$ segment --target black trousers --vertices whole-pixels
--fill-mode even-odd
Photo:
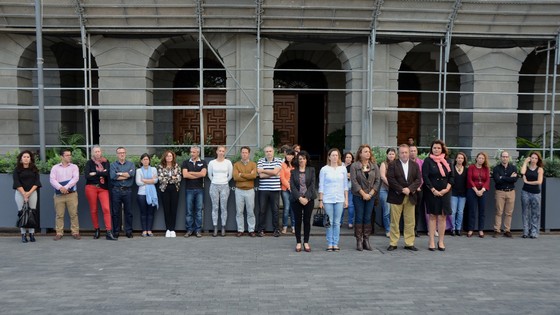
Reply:
[[[309,243],[311,224],[311,215],[313,211],[314,200],[310,200],[304,207],[299,201],[295,201],[290,204],[293,210],[295,218],[295,235],[297,243],[301,243],[301,223],[303,218],[304,243]]]
[[[415,225],[414,230],[416,233],[418,229],[418,225],[421,219],[421,216],[424,215],[424,209],[423,194],[423,190],[421,190],[416,192],[417,198],[417,202],[415,206]],[[428,230],[426,227],[426,231]]]
[[[161,193],[163,206],[166,229],[170,231],[175,231],[177,211],[178,205],[179,194],[177,190],[175,185],[168,185],[165,191]]]
[[[276,191],[258,190],[259,198],[259,220],[258,231],[265,231],[266,227],[267,213],[268,215],[268,208],[272,214],[272,222],[273,230],[276,231],[278,230],[279,218],[279,205],[280,191]]]

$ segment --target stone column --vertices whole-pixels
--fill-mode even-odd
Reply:
[[[144,109],[133,109],[103,110],[103,106],[111,106],[120,105],[125,106],[153,105],[152,74],[146,68],[152,64],[151,59],[156,49],[161,45],[161,41],[154,39],[122,39],[97,37],[92,44],[92,53],[96,60],[99,71],[99,117],[100,143],[108,148],[108,154],[113,154],[112,150],[119,146],[127,146],[128,153],[137,155],[142,153],[155,151],[151,146],[153,142],[153,111]]]
[[[463,48],[473,70],[473,88],[472,103],[461,102],[462,108],[469,107],[475,109],[492,109],[517,110],[518,106],[518,90],[519,72],[527,54],[522,48],[503,49],[471,48]],[[474,154],[484,147],[511,148],[516,147],[517,124],[517,113],[500,112],[502,113],[476,113],[461,115],[460,124],[470,123],[471,128],[465,128],[462,145],[473,146]],[[487,152],[491,159],[498,152]],[[472,139],[470,145],[464,141],[464,137]],[[516,157],[516,151],[510,153]]]
[[[0,144],[5,145],[14,145],[7,147],[0,147],[0,153],[4,153],[33,144],[33,119],[37,114],[37,110],[29,110],[3,109],[2,106],[29,105],[33,105],[32,81],[33,75],[32,71],[25,70],[19,70],[18,67],[36,67],[36,56],[33,52],[32,46],[35,38],[28,36],[0,34],[0,67],[7,68],[0,71],[0,86],[3,88],[14,88],[5,90],[0,93],[0,107],[1,111],[0,120]],[[26,87],[30,88],[27,90],[17,90]]]

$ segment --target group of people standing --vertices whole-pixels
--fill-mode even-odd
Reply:
[[[348,209],[348,226],[354,230],[357,251],[373,250],[369,239],[373,231],[372,216],[376,198],[379,198],[386,237],[391,239],[387,251],[394,251],[400,238],[400,219],[404,217],[404,249],[418,251],[415,245],[419,216],[426,212],[429,239],[428,250],[446,250],[444,239],[448,216],[450,216],[452,235],[461,235],[463,214],[466,205],[469,211],[467,236],[472,237],[478,222],[478,237],[484,237],[485,205],[491,179],[488,157],[484,152],[478,153],[474,163],[469,166],[467,155],[459,151],[453,162],[443,141],[437,140],[431,144],[429,156],[422,160],[417,157],[418,151],[414,145],[401,144],[397,150],[388,148],[386,160],[378,166],[370,145],[360,145],[355,156],[348,151],[343,156],[338,149],[329,149],[326,165],[320,169],[318,181],[308,153],[297,146],[283,150],[284,160],[274,156],[273,146],[264,147],[265,156],[256,163],[250,160],[250,148],[245,146],[240,149],[241,160],[233,164],[225,156],[226,148],[218,145],[215,159],[207,163],[200,158],[200,148],[195,146],[190,148],[190,157],[179,166],[174,151],[165,151],[157,168],[150,166],[150,154],[141,155],[139,168],[126,159],[126,148],[117,147],[117,161],[109,163],[98,146],[94,146],[84,169],[86,181],[85,192],[89,205],[95,239],[100,238],[101,232],[98,217],[98,202],[102,209],[106,240],[117,240],[121,232],[123,210],[125,236],[132,239],[132,187],[135,182],[138,187],[136,199],[140,213],[142,237],[153,237],[154,214],[161,201],[165,217],[166,237],[176,237],[175,229],[180,186],[184,181],[186,202],[185,237],[202,237],[202,219],[205,176],[210,180],[209,193],[212,205],[213,236],[226,236],[227,207],[230,191],[234,189],[236,204],[237,237],[243,236],[246,230],[251,237],[265,236],[267,216],[272,215],[273,236],[277,237],[287,233],[290,222],[296,241],[295,251],[312,251],[309,243],[312,213],[315,206],[325,209],[331,224],[326,230],[327,251],[339,251],[340,229],[344,215],[344,209]],[[51,167],[50,184],[55,189],[54,202],[56,213],[55,240],[60,240],[64,233],[64,215],[67,208],[70,216],[72,238],[80,239],[78,216],[78,200],[76,186],[79,180],[79,169],[72,161],[72,152],[63,148],[60,153],[61,162]],[[524,162],[520,173],[524,181],[522,194],[524,238],[538,238],[540,223],[540,185],[543,179],[543,162],[539,152],[532,152]],[[504,151],[501,155],[501,163],[495,166],[492,173],[496,187],[496,215],[494,229],[494,238],[501,234],[503,213],[504,236],[511,237],[511,219],[515,197],[514,185],[518,177],[516,166],[509,162],[509,154]],[[37,190],[41,185],[33,153],[27,150],[18,154],[18,163],[13,175],[16,203],[19,211],[25,201],[34,209],[37,203]],[[35,241],[33,228],[21,228],[22,242]],[[282,230],[279,226],[279,200],[281,196],[284,207]],[[259,195],[259,221],[255,220],[255,190]],[[230,189],[229,182],[233,178],[236,187]],[[254,185],[258,177],[258,190]]]
[[[490,186],[490,179],[494,178],[496,210],[493,237],[503,236],[512,238],[511,225],[515,199],[515,183],[519,178],[516,166],[510,162],[509,152],[503,151],[500,155],[500,163],[493,168],[491,176],[488,155],[484,152],[478,153],[473,164],[469,165],[467,155],[462,152],[457,153],[453,162],[449,157],[447,148],[441,139],[431,143],[429,155],[423,161],[416,158],[417,150],[416,146],[400,145],[397,152],[391,148],[387,150],[387,159],[381,165],[380,170],[382,183],[379,195],[383,216],[383,223],[390,241],[388,251],[396,250],[400,234],[399,227],[401,212],[404,216],[404,235],[405,249],[416,251],[414,241],[418,234],[415,226],[418,222],[419,213],[426,213],[429,239],[429,250],[445,250],[444,238],[449,215],[451,219],[451,236],[461,236],[464,208],[468,209],[467,237],[472,237],[477,226],[480,239],[484,237],[486,199]],[[524,161],[520,174],[523,179],[522,200],[523,238],[538,238],[540,225],[540,188],[544,174],[542,156],[537,152],[531,152]]]

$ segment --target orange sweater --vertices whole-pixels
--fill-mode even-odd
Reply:
[[[281,187],[282,190],[285,191],[289,189],[290,189],[290,178],[291,170],[295,169],[294,168],[293,166],[291,167],[289,167],[286,163],[282,163],[282,168],[280,173]]]

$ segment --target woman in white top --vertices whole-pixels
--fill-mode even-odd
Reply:
[[[230,191],[229,186],[229,182],[232,178],[233,170],[232,162],[225,158],[225,152],[226,150],[224,146],[218,146],[216,150],[217,158],[209,162],[208,167],[208,176],[211,181],[209,192],[212,205],[212,217],[214,229],[213,236],[216,237],[218,233],[218,210],[221,205],[221,222],[222,226],[221,231],[221,236],[226,236],[227,206]]]
[[[327,228],[326,237],[328,245],[327,252],[339,251],[340,221],[341,215],[344,208],[348,207],[348,190],[347,171],[346,167],[342,165],[341,155],[338,149],[334,148],[328,151],[328,158],[327,165],[321,168],[319,176],[319,207],[324,208],[331,222],[331,226]]]
[[[158,199],[155,185],[158,181],[158,176],[156,168],[150,166],[151,159],[147,152],[141,155],[140,161],[142,166],[136,170],[135,180],[138,187],[137,200],[141,215],[142,237],[153,236],[152,230],[154,218],[154,213],[158,206]]]

